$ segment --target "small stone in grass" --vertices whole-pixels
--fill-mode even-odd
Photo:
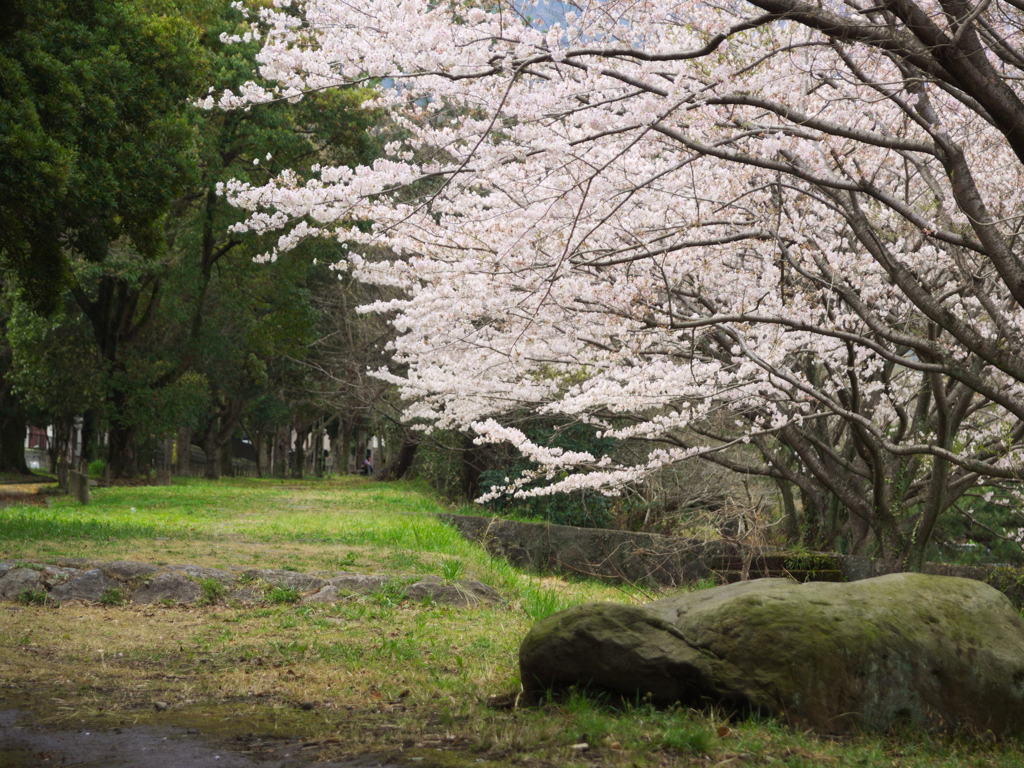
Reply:
[[[154,708],[158,711],[166,711],[169,705],[165,702],[159,701],[154,701]]]
[[[308,711],[315,709],[315,703],[310,701],[306,701],[299,704],[301,709]]]

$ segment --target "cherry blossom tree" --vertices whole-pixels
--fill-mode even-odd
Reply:
[[[320,89],[377,86],[369,106],[389,115],[386,157],[367,167],[316,167],[312,175],[284,172],[262,187],[237,182],[224,187],[231,200],[251,212],[243,228],[282,232],[272,259],[307,237],[336,237],[346,252],[338,267],[405,294],[371,309],[393,313],[408,417],[439,427],[472,430],[482,442],[508,441],[536,463],[549,485],[523,491],[537,476],[511,481],[506,493],[546,493],[593,487],[612,492],[666,466],[697,457],[777,480],[793,513],[797,488],[805,527],[813,529],[830,515],[841,517],[851,550],[878,553],[895,568],[920,566],[939,520],[978,488],[1017,484],[1024,427],[1024,269],[1020,239],[1024,160],[1024,5],[1017,0],[820,0],[729,0],[721,4],[609,0],[532,5],[504,0],[460,3],[425,0],[280,0],[253,19],[263,83],[207,99],[207,105],[239,109]],[[502,416],[523,410],[591,425],[600,435],[650,444],[637,462],[532,444]],[[365,257],[384,248],[397,256],[389,261]]]

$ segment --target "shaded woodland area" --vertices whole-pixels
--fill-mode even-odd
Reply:
[[[232,178],[263,182],[284,167],[303,169],[318,163],[351,164],[371,162],[382,138],[359,92],[335,93],[247,112],[204,111],[192,103],[204,92],[236,87],[250,76],[256,44],[226,45],[221,38],[245,33],[243,14],[221,0],[190,3],[60,2],[17,1],[0,31],[0,128],[7,139],[0,149],[0,473],[28,473],[23,449],[28,426],[49,430],[49,464],[106,462],[111,478],[134,478],[172,460],[178,473],[187,475],[194,446],[210,479],[233,472],[231,439],[248,441],[260,476],[347,471],[375,436],[378,457],[398,472],[404,435],[387,387],[366,375],[386,364],[387,325],[379,317],[355,315],[354,307],[383,295],[329,269],[344,246],[310,242],[276,264],[257,264],[252,260],[268,248],[268,239],[231,232],[240,217],[217,188]]]

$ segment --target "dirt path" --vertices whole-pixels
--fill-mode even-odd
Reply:
[[[108,731],[68,730],[51,730],[33,727],[19,710],[0,710],[0,768],[182,768],[304,768],[314,765],[312,758],[302,755],[303,742],[264,739],[254,734],[237,738],[228,744],[207,742],[199,730],[170,727],[126,727]],[[369,755],[341,762],[315,763],[316,768],[404,768],[380,756]]]

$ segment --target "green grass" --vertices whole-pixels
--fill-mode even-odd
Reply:
[[[226,586],[214,578],[203,578],[197,580],[197,584],[202,591],[202,595],[199,602],[204,605],[213,605],[223,601],[227,593]]]
[[[384,487],[356,479],[314,483],[297,481],[238,479],[215,483],[177,479],[172,487],[121,487],[93,489],[91,503],[83,508],[66,497],[54,497],[54,508],[46,513],[28,506],[13,506],[0,511],[0,526],[5,540],[89,540],[124,539],[157,536],[182,540],[237,535],[253,541],[308,541],[322,544],[400,546],[431,550],[452,544],[459,534],[436,521],[424,526],[423,517],[446,509],[415,483],[394,483]],[[416,514],[416,520],[404,518]]]
[[[308,756],[322,761],[360,752],[397,752],[454,766],[615,766],[645,768],[707,765],[788,767],[1009,768],[1024,764],[1020,742],[958,736],[868,734],[833,740],[795,731],[772,720],[738,719],[718,710],[656,709],[643,700],[627,701],[576,689],[553,696],[534,708],[493,709],[487,697],[518,690],[517,645],[535,620],[589,599],[643,602],[651,597],[639,590],[523,573],[465,540],[433,515],[446,509],[418,483],[383,484],[357,478],[323,481],[247,480],[177,481],[170,487],[98,488],[86,508],[57,496],[51,509],[12,507],[0,510],[0,559],[32,564],[69,557],[334,572],[338,570],[479,579],[499,589],[508,605],[467,610],[404,600],[404,578],[370,595],[352,595],[332,605],[302,605],[295,590],[270,589],[270,605],[246,606],[227,599],[219,581],[200,579],[204,606],[121,606],[124,596],[111,593],[102,607],[68,604],[56,610],[29,596],[0,623],[0,698],[25,691],[18,708],[35,711],[33,723],[116,727],[122,722],[220,729],[225,735],[260,732],[322,744]],[[153,700],[171,702],[168,712],[154,713]],[[299,710],[300,701],[316,702],[315,712]]]
[[[44,540],[65,541],[82,539],[93,540],[123,539],[167,535],[171,532],[151,524],[146,524],[118,519],[114,516],[100,515],[86,507],[62,509],[58,512],[40,512],[38,508],[14,507],[0,510],[0,529],[3,533],[3,539],[10,541],[33,541]]]
[[[48,603],[49,599],[48,593],[42,589],[24,589],[18,596],[18,602],[24,605],[44,605]]]
[[[460,558],[446,557],[441,560],[440,565],[441,576],[446,583],[450,583],[458,580],[463,577],[465,570],[465,564]]]
[[[268,601],[273,604],[290,604],[298,602],[301,598],[301,594],[295,589],[286,587],[274,586],[269,589],[266,594]]]
[[[100,604],[107,606],[119,606],[127,604],[129,596],[127,590],[115,587],[110,587],[103,592],[100,596]]]
[[[53,508],[41,513],[38,508],[12,506],[0,511],[0,559],[44,562],[59,557],[142,560],[159,564],[186,563],[219,567],[234,565],[307,571],[353,570],[418,575],[439,574],[445,579],[476,578],[492,585],[530,616],[539,618],[561,607],[599,594],[616,595],[602,586],[580,584],[569,597],[485,553],[479,546],[466,542],[455,529],[440,522],[435,515],[449,509],[417,482],[381,483],[353,477],[322,481],[227,479],[216,482],[177,478],[172,486],[94,488],[90,505],[82,507],[66,497],[55,497]]]

